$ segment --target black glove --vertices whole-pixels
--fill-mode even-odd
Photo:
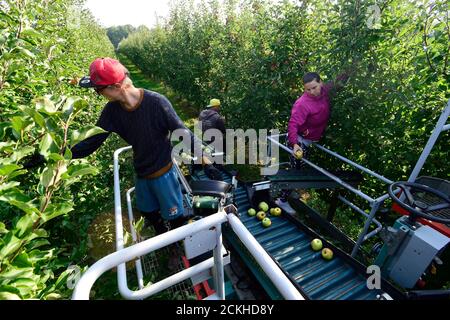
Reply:
[[[23,168],[25,169],[29,169],[37,167],[41,165],[46,161],[44,156],[43,156],[39,153],[35,153],[31,156],[29,156],[25,158],[26,162],[23,164]]]
[[[204,166],[204,171],[206,175],[207,175],[209,179],[214,180],[222,181],[222,176],[220,171],[211,164]]]

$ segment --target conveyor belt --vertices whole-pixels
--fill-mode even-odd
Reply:
[[[368,289],[365,271],[355,266],[357,262],[347,255],[334,247],[326,244],[333,249],[335,256],[331,261],[327,261],[322,258],[320,252],[314,252],[309,245],[314,236],[304,231],[288,217],[284,216],[278,217],[271,217],[272,223],[271,227],[265,229],[256,218],[248,216],[247,211],[251,206],[245,186],[240,183],[234,195],[234,201],[238,208],[242,222],[268,253],[278,264],[281,268],[297,286],[302,293],[312,300],[375,300],[386,291]],[[204,180],[208,179],[203,171],[199,171],[192,179]],[[223,172],[223,181],[231,184],[231,177]]]

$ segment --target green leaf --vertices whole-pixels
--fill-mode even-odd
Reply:
[[[29,50],[22,47],[17,47],[12,50],[13,51],[17,51],[22,54],[22,55],[31,59],[35,59],[36,58],[35,54],[34,54]]]
[[[35,104],[37,110],[44,113],[48,115],[54,115],[59,112],[58,111],[54,103],[46,96],[47,97],[44,97],[38,98],[34,100]]]
[[[4,123],[0,123],[0,140],[4,138],[7,128],[11,127],[10,126],[10,124],[6,122],[2,122]]]
[[[64,157],[57,153],[50,153],[52,154],[48,155],[48,159],[55,161],[55,162],[60,161],[64,161],[65,159]]]
[[[62,109],[62,112],[67,116],[68,116],[74,112],[76,113],[77,112],[83,109],[88,106],[87,102],[82,99],[78,97],[69,97],[66,101]]]
[[[1,193],[7,190],[11,189],[20,185],[20,184],[21,183],[13,181],[15,182],[12,182],[0,184],[0,193]]]
[[[99,170],[95,167],[89,165],[83,164],[80,165],[76,165],[69,167],[69,169],[67,173],[68,178],[72,178],[91,174],[96,176],[99,172]]]
[[[33,295],[34,292],[39,289],[38,284],[35,280],[31,279],[23,278],[19,278],[14,281],[10,282],[9,285],[18,289],[20,293],[21,296],[25,298],[28,296]]]
[[[31,233],[26,236],[23,240],[32,246],[33,246],[34,242],[36,242],[43,239],[40,239],[38,238],[47,238],[48,236],[48,234],[46,230],[44,229],[36,229]],[[35,240],[37,239],[39,239],[39,240]]]
[[[34,120],[34,122],[38,124],[40,128],[46,128],[44,116],[35,110],[34,110],[30,108],[26,107],[22,109],[23,112],[29,116]]]
[[[4,194],[0,195],[0,201],[3,201],[15,206],[23,211],[28,214],[30,214],[34,213],[39,214],[39,210],[33,205],[28,197],[19,190],[13,189],[8,192]]]
[[[40,143],[39,149],[40,154],[47,157],[51,150],[49,149],[53,149],[53,150],[57,149],[53,141],[53,140],[52,136],[48,133],[46,133],[42,139]]]
[[[47,261],[53,258],[54,257],[55,249],[50,249],[52,250],[47,250],[43,251],[39,250],[34,250],[28,253],[29,257],[29,260],[34,264],[36,264],[42,261]]]
[[[74,210],[72,204],[66,203],[60,203],[56,204],[53,204],[49,205],[45,212],[42,215],[42,219],[45,223],[46,222],[57,217],[68,213]]]
[[[0,273],[0,281],[4,281],[7,280],[12,281],[18,278],[33,278],[35,277],[34,272],[33,273],[34,268],[16,268],[11,266],[4,272]]]
[[[9,175],[16,170],[21,168],[21,166],[14,164],[9,164],[7,165],[0,165],[0,176],[7,176]]]
[[[12,128],[17,132],[20,133],[23,128],[24,130],[25,124],[25,123],[22,117],[16,116],[11,119]]]
[[[11,157],[11,159],[13,162],[17,162],[24,158],[25,157],[33,153],[34,153],[35,149],[34,147],[26,147],[19,149],[14,151],[14,152]]]
[[[0,253],[0,260],[2,260],[13,254],[20,248],[22,244],[22,240],[16,237],[11,233],[13,232],[9,232],[4,238],[3,240],[5,245],[1,248]],[[2,276],[1,272],[0,276]]]
[[[17,256],[14,260],[12,264],[12,265],[16,267],[21,268],[33,267],[33,265],[32,261],[30,261],[28,254],[25,252],[23,252]]]
[[[138,234],[139,233],[141,232],[144,225],[144,218],[141,217],[134,225],[134,228]]]
[[[51,293],[50,293],[46,295],[41,299],[45,300],[58,300],[62,299],[62,295],[54,292],[53,292]]]
[[[28,251],[39,248],[40,247],[45,246],[50,244],[50,242],[48,240],[44,239],[36,239],[34,240],[33,240],[26,246]]]
[[[124,236],[124,243],[125,247],[129,246],[133,244],[132,242],[132,238],[131,234],[127,231],[125,229]]]
[[[40,184],[46,188],[50,186],[52,184],[54,184],[53,179],[54,181],[54,176],[56,172],[55,169],[55,165],[53,164],[51,164],[46,167],[41,175],[40,180]]]
[[[0,222],[0,234],[5,234],[9,232],[6,228],[5,224],[2,222]]]
[[[21,297],[17,294],[5,291],[5,287],[7,286],[3,286],[1,287],[0,288],[0,300],[22,300]]]
[[[37,38],[43,38],[44,36],[43,34],[34,29],[30,28],[23,30],[21,34],[21,38],[25,40],[32,40],[33,43],[37,43],[34,40]]]
[[[70,149],[71,148],[66,148],[64,154],[64,159],[67,160],[71,160],[72,158],[72,153]]]
[[[90,126],[86,128],[85,128],[80,131],[74,131],[72,132],[71,141],[71,145],[73,146],[82,141],[90,137],[98,134],[105,133],[106,131],[99,127],[94,126]]]
[[[46,188],[55,185],[60,181],[61,177],[67,170],[67,165],[64,163],[58,163],[56,164],[51,164],[46,167],[41,175],[40,184],[44,186]]]
[[[14,16],[9,15],[4,12],[5,11],[0,11],[0,17],[2,17],[4,19],[10,21],[8,22],[16,23],[18,22],[17,18]]]
[[[11,141],[7,141],[9,142],[0,142],[0,151],[8,150],[15,145],[15,143]]]
[[[24,169],[25,170],[21,170],[15,171],[8,176],[8,179],[14,179],[16,177],[27,173],[28,171]]]
[[[33,214],[28,214],[22,217],[17,223],[15,227],[16,236],[20,238],[24,237],[22,236],[24,235],[32,230],[34,224],[38,221],[39,217],[36,213],[31,213]]]

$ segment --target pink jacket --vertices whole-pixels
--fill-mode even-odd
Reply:
[[[292,146],[298,143],[298,137],[299,135],[309,140],[318,141],[324,133],[330,116],[330,99],[329,94],[333,84],[329,83],[324,85],[320,96],[315,97],[305,93],[294,103],[290,119],[288,125],[288,132],[289,144]]]

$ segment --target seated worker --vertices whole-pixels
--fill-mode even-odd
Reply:
[[[305,74],[303,78],[304,92],[302,96],[294,103],[288,125],[288,146],[293,149],[294,156],[290,155],[291,163],[291,168],[301,169],[306,164],[300,159],[308,159],[309,155],[309,148],[312,143],[320,140],[324,133],[330,117],[330,93],[334,90],[340,90],[343,86],[343,82],[347,81],[350,76],[346,73],[338,76],[336,80],[324,84],[319,74],[314,72],[310,72]],[[284,190],[281,196],[276,202],[279,206],[289,213],[295,212],[286,202],[291,190]]]

